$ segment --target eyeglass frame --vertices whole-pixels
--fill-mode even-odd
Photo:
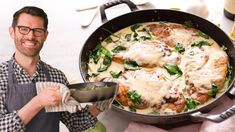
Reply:
[[[48,30],[41,28],[32,28],[25,26],[21,26],[20,25],[16,26],[18,29],[20,34],[21,33],[23,35],[27,35],[31,32],[29,31],[33,31],[33,35],[37,37],[39,37],[43,36],[46,32]],[[23,31],[22,32],[22,28],[24,28],[28,30],[27,33]]]

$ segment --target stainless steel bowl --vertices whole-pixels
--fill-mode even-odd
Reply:
[[[71,92],[71,96],[76,100],[81,103],[92,102],[100,101],[112,98],[117,94],[118,88],[118,84],[113,82],[89,82],[85,83],[79,83],[68,85],[68,89],[69,88]],[[93,87],[94,85],[95,89],[90,89],[90,87]]]

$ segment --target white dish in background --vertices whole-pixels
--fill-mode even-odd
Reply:
[[[82,11],[95,8],[99,5],[99,2],[95,1],[97,2],[93,1],[90,1],[92,2],[77,5],[76,10],[78,11]],[[138,6],[143,5],[149,2],[149,0],[131,0],[132,2]]]

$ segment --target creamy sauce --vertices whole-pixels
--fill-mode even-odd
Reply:
[[[225,81],[227,70],[228,60],[228,56],[215,41],[210,38],[205,38],[199,35],[198,34],[198,30],[190,28],[174,23],[164,23],[169,26],[166,31],[158,31],[163,37],[165,34],[165,38],[158,38],[158,36],[154,36],[149,27],[150,24],[159,24],[159,22],[153,22],[151,23],[141,23],[141,25],[136,32],[138,33],[139,37],[134,38],[133,33],[130,27],[125,28],[115,33],[115,34],[120,36],[119,41],[108,43],[104,41],[100,44],[105,48],[108,49],[113,56],[123,61],[117,62],[113,60],[108,70],[99,73],[99,75],[88,78],[92,81],[99,81],[103,78],[107,77],[111,78],[115,81],[124,86],[130,91],[135,91],[141,96],[142,100],[148,101],[149,107],[142,109],[136,109],[136,113],[147,114],[153,111],[162,114],[183,112],[186,108],[185,102],[187,98],[193,99],[198,103],[199,107],[205,104],[197,100],[199,94],[208,94],[211,90],[214,83],[218,88],[218,94],[222,92],[229,85]],[[132,60],[136,62],[140,68],[136,70],[126,70],[123,62]],[[182,72],[182,74],[169,73],[164,66],[167,64],[177,66]],[[98,63],[99,64],[89,63],[89,72],[94,72],[99,68],[103,61],[101,58]],[[183,46],[185,50],[181,53],[177,52],[174,46],[178,43]],[[204,41],[210,45],[192,46],[192,44],[196,41]],[[122,74],[117,78],[113,78],[109,71],[122,72]],[[121,50],[115,53],[111,50],[118,46],[123,46],[127,48],[125,50]],[[151,39],[141,40],[141,36],[151,36]],[[132,34],[131,40],[126,39],[127,34]],[[181,107],[180,100],[183,100],[182,110],[177,107]],[[143,27],[150,32],[143,31]],[[209,101],[214,100],[210,96]],[[183,94],[183,98],[179,96]],[[129,110],[127,106],[125,110]],[[168,25],[173,25],[172,28]],[[132,39],[139,39],[137,41]],[[174,28],[175,25],[178,28]]]

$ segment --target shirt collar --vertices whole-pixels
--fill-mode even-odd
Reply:
[[[13,63],[13,69],[15,69],[15,70],[19,75],[22,74],[27,74],[27,73],[16,61],[14,55],[13,55],[11,59],[11,60]],[[35,77],[39,74],[42,69],[43,71],[42,64],[41,66],[42,62],[40,58],[39,59],[39,60],[36,66],[37,68],[36,67],[36,71],[33,76],[34,77]]]

